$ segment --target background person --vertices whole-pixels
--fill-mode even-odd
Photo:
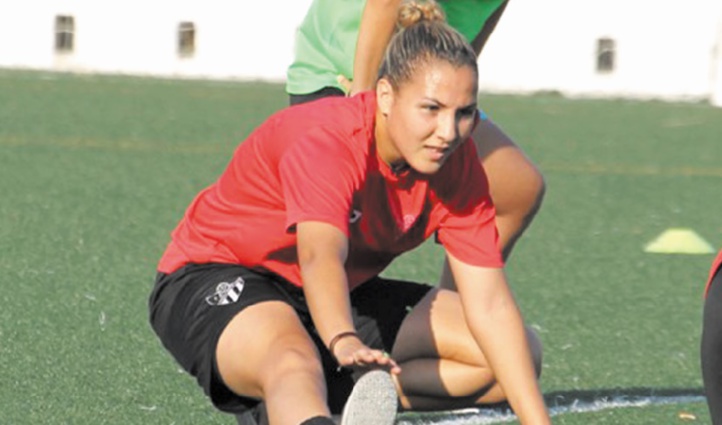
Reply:
[[[701,347],[701,364],[704,387],[713,425],[722,425],[722,252],[721,250],[712,265],[705,291],[705,300],[703,314],[703,321]]]

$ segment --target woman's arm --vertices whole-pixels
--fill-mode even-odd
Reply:
[[[297,242],[298,256],[305,298],[315,326],[322,340],[327,347],[334,341],[333,353],[340,366],[357,367],[369,367],[380,366],[389,368],[392,373],[400,373],[399,367],[380,350],[374,350],[364,345],[357,337],[349,336],[334,340],[336,336],[349,332],[355,332],[351,311],[347,278],[344,266],[348,252],[348,240],[341,230],[332,225],[321,222],[302,222],[297,224]]]
[[[367,0],[362,15],[355,53],[352,80],[349,88],[349,96],[362,91],[372,89],[376,81],[378,70],[387,46],[395,30],[399,8],[403,0]]]
[[[522,317],[507,283],[503,270],[478,267],[469,265],[457,259],[447,252],[450,266],[456,282],[463,309],[470,331],[486,358],[498,382],[522,424],[551,424],[538,384]]]

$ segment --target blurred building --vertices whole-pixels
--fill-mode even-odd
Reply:
[[[482,91],[499,93],[528,93],[554,91],[569,96],[612,97],[676,100],[705,100],[722,107],[722,0],[689,0],[682,2],[667,0],[511,0],[508,8],[480,59]],[[87,73],[107,73],[175,77],[282,81],[293,54],[294,33],[311,0],[124,0],[34,0],[0,2],[0,67]]]
[[[526,92],[542,90],[558,91],[570,96],[620,97],[705,100],[722,107],[722,0],[689,0],[682,2],[666,0],[512,0],[480,60],[482,87],[489,90],[508,92]]]
[[[308,0],[121,0],[0,0],[0,67],[91,73],[113,73],[154,76],[281,80],[285,78],[285,69],[292,57],[294,32],[309,4]]]

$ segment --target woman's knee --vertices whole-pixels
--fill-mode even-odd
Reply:
[[[245,360],[243,353],[235,356],[236,361],[229,364],[227,361],[225,367],[221,369],[221,376],[226,385],[235,392],[240,394],[264,399],[275,392],[279,387],[298,381],[305,382],[323,382],[324,374],[320,358],[315,349],[309,348],[307,344],[302,344],[295,343],[289,344],[279,341],[274,348],[265,352],[263,357],[250,369],[242,364]],[[253,388],[250,394],[248,388]]]
[[[537,167],[532,164],[533,170],[529,179],[529,193],[527,203],[526,213],[524,215],[524,229],[532,221],[541,207],[546,191],[547,186],[544,177]]]
[[[517,164],[514,166],[516,175],[515,181],[508,185],[500,185],[495,189],[492,185],[491,192],[496,206],[498,204],[499,212],[506,215],[515,215],[519,217],[523,223],[528,224],[533,218],[540,208],[546,193],[546,182],[542,173],[534,164],[520,153],[521,158],[517,158]],[[507,193],[499,193],[504,190]],[[498,178],[503,179],[504,175]]]
[[[546,191],[546,183],[543,175],[538,167],[527,157],[519,146],[491,121],[483,121],[475,130],[473,135],[477,149],[479,159],[485,170],[489,181],[491,194],[497,208],[497,213],[531,218],[540,207]]]
[[[280,343],[278,347],[268,354],[259,368],[259,373],[261,373],[261,382],[264,388],[268,388],[281,382],[293,379],[297,377],[301,379],[307,379],[310,377],[322,378],[324,374],[320,358],[317,352],[314,348],[310,348],[305,344],[286,344]]]
[[[236,393],[252,397],[262,397],[267,386],[287,374],[291,375],[301,372],[307,375],[323,375],[318,353],[311,338],[291,308],[279,302],[267,302],[250,307],[237,315],[226,327],[220,337],[216,349],[216,360],[219,373],[226,385]]]

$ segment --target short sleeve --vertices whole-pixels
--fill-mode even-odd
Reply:
[[[358,168],[355,163],[354,156],[345,140],[343,134],[326,128],[316,128],[307,132],[297,143],[293,143],[289,149],[283,156],[279,165],[279,171],[287,212],[286,227],[288,231],[294,231],[296,223],[307,221],[318,221],[330,224],[340,229],[345,235],[349,234],[348,227],[349,213],[354,191],[358,181]]]
[[[440,215],[437,239],[453,256],[466,263],[477,266],[495,268],[503,267],[504,263],[498,245],[498,235],[495,219],[495,209],[489,193],[489,184],[485,173],[478,160],[473,143],[467,142],[460,150],[446,169],[451,171],[444,176],[436,194],[439,204],[435,210]]]

